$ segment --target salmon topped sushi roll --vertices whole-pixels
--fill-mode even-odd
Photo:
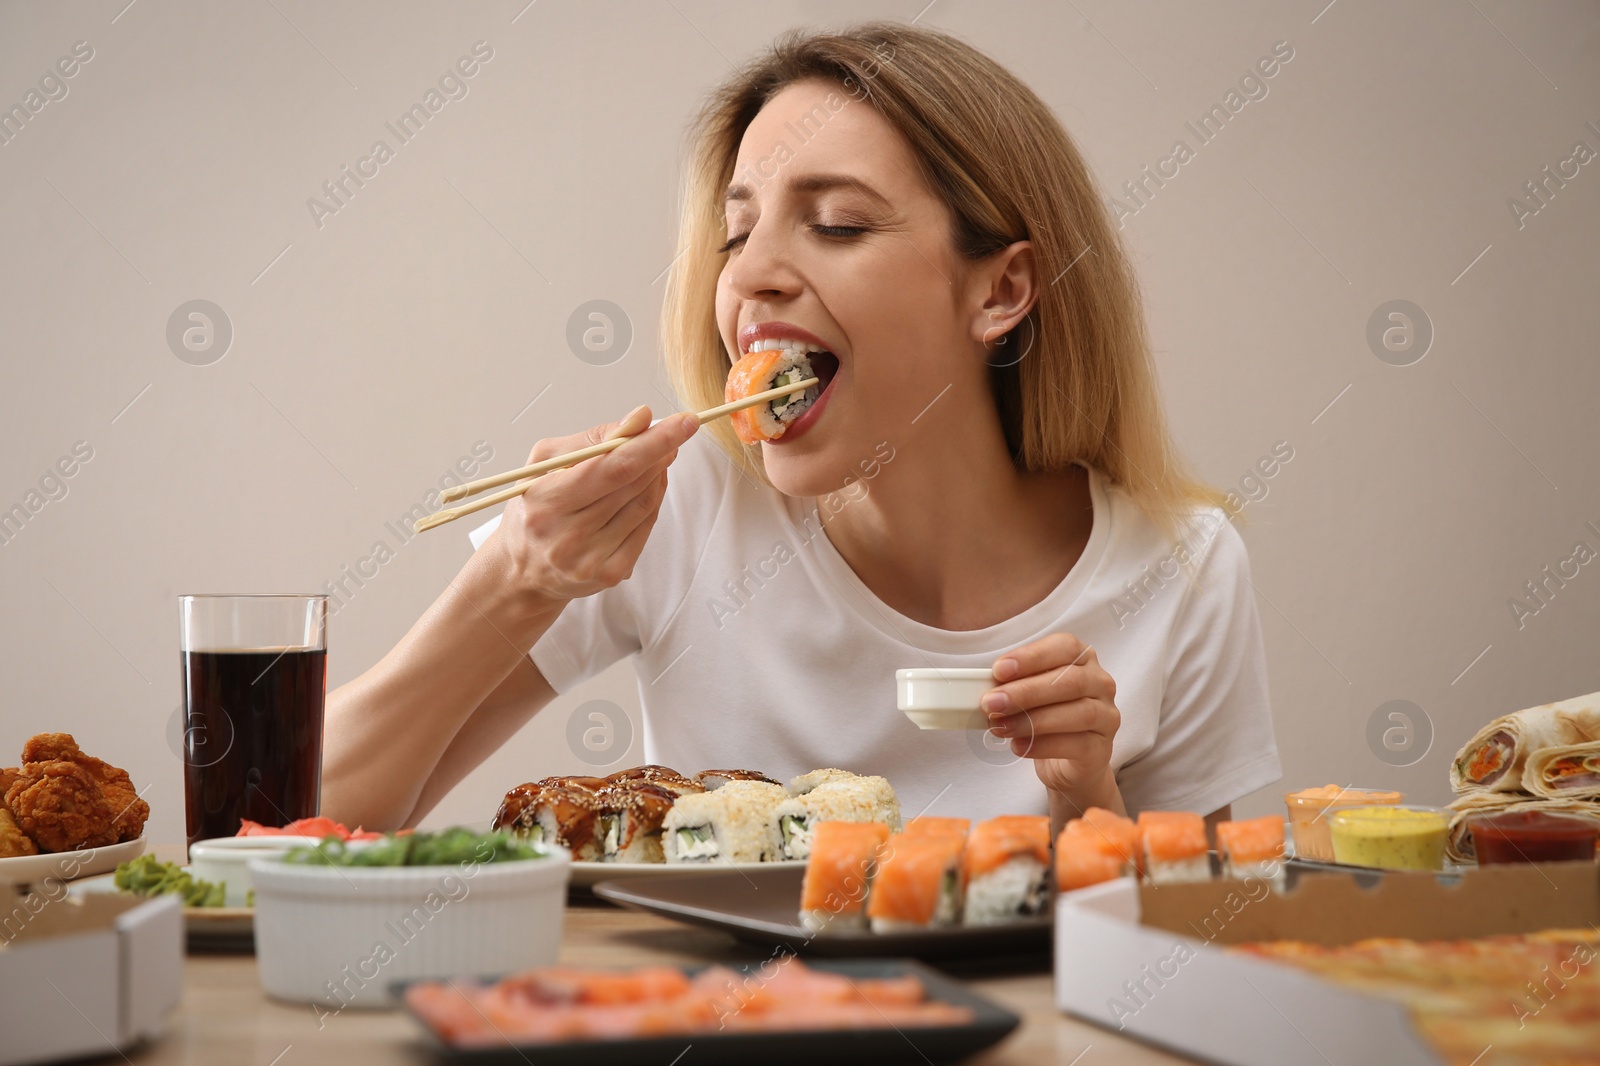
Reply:
[[[1135,869],[1134,863],[1105,837],[1092,830],[1081,829],[1082,819],[1068,823],[1057,839],[1055,856],[1057,888],[1061,893],[1116,879]]]
[[[920,815],[905,825],[903,832],[908,836],[927,834],[940,834],[954,836],[964,840],[969,831],[971,823],[968,818]]]
[[[802,884],[800,919],[807,929],[816,932],[830,926],[851,928],[865,926],[865,906],[870,882],[890,834],[887,825],[879,822],[853,822],[823,821],[814,826],[809,857]]]
[[[949,835],[929,834],[914,837],[898,834],[889,838],[873,880],[867,910],[872,930],[880,933],[956,924],[961,912],[962,888],[961,869],[962,841]]]
[[[1049,891],[1050,853],[1048,816],[1001,816],[978,824],[969,835],[962,867],[966,896],[963,924],[971,926],[1003,923],[1037,915],[1044,910]]]
[[[1285,839],[1283,818],[1275,814],[1254,819],[1218,823],[1216,829],[1218,845],[1227,875],[1234,878],[1258,877],[1275,884],[1281,883],[1284,875],[1283,859]]]
[[[1068,822],[1062,831],[1062,837],[1083,835],[1096,846],[1120,857],[1130,870],[1138,871],[1142,864],[1142,849],[1140,832],[1134,821],[1106,809],[1091,807],[1081,817]]]
[[[814,371],[807,351],[800,347],[780,346],[780,341],[757,342],[757,347],[771,343],[773,347],[752,351],[732,365],[725,387],[726,401],[731,402],[818,376]],[[814,385],[801,392],[780,396],[767,403],[733,412],[729,417],[736,434],[743,444],[754,444],[781,437],[789,425],[803,415],[820,395],[821,385]]]
[[[1211,873],[1210,860],[1204,820],[1201,815],[1188,812],[1142,812],[1139,819],[1143,838],[1144,871],[1152,883],[1159,884],[1209,880]]]

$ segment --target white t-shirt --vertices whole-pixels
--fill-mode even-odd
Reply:
[[[643,709],[645,758],[689,773],[708,768],[754,768],[781,780],[823,766],[885,776],[896,789],[906,819],[921,811],[977,818],[1047,811],[1047,796],[1030,760],[1012,755],[1006,742],[985,732],[922,731],[897,709],[895,670],[914,667],[988,667],[1004,652],[1052,633],[1068,632],[1092,645],[1116,683],[1121,722],[1111,761],[1128,808],[1212,811],[1282,776],[1270,716],[1263,644],[1243,542],[1218,508],[1197,509],[1182,541],[1167,540],[1124,493],[1091,469],[1092,531],[1081,557],[1053,592],[1015,617],[973,632],[941,630],[907,618],[877,599],[836,551],[822,527],[815,500],[788,497],[740,472],[707,437],[686,443],[674,464],[659,518],[630,580],[569,604],[531,651],[532,660],[559,694],[631,655]],[[472,532],[477,546],[499,519]]]

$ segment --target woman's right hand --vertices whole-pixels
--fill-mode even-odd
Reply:
[[[620,436],[634,436],[614,451],[538,477],[523,494],[509,502],[496,536],[512,567],[516,587],[553,607],[613,586],[630,576],[657,517],[667,482],[667,469],[679,449],[699,428],[694,414],[673,415],[650,427],[651,410],[641,405],[618,423],[598,426],[583,433],[538,441],[528,462],[536,462]]]

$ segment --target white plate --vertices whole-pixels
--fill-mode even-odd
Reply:
[[[18,884],[40,882],[52,877],[63,881],[86,877],[114,870],[121,863],[133,859],[145,850],[146,842],[143,836],[137,839],[103,847],[67,852],[0,858],[0,883]]]
[[[191,944],[216,944],[233,947],[248,947],[252,944],[254,907],[185,907],[182,911],[186,933]],[[74,894],[120,894],[110,873],[76,882],[69,891]]]
[[[777,868],[805,868],[806,860],[788,860],[772,862],[718,863],[641,863],[576,861],[572,862],[569,884],[573,887],[587,888],[603,881],[648,877],[693,875],[698,873],[767,870]]]

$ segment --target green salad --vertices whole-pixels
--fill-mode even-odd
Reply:
[[[117,866],[112,881],[121,892],[144,897],[151,897],[171,893],[180,895],[186,907],[224,907],[226,882],[214,883],[194,878],[177,864],[160,862],[149,853]]]
[[[327,865],[346,867],[382,867],[453,865],[475,862],[499,862],[545,858],[551,853],[544,847],[518,839],[503,831],[478,833],[460,826],[436,832],[391,833],[374,842],[359,842],[353,847],[332,834],[313,847],[297,847],[286,853],[283,861],[290,864]]]

